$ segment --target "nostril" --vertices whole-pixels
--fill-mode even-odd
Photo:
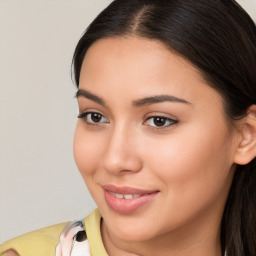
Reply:
[[[124,169],[119,172],[121,173],[134,173],[134,171],[132,170]]]

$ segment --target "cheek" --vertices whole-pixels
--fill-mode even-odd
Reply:
[[[152,169],[161,180],[164,180],[168,190],[171,188],[184,191],[198,191],[198,189],[207,190],[216,186],[222,186],[225,179],[228,175],[231,165],[230,157],[227,148],[227,134],[224,129],[221,133],[217,133],[217,134],[210,129],[196,129],[199,127],[192,127],[192,126],[173,134],[167,138],[163,138],[153,143],[152,140],[152,146],[144,150],[147,152],[147,158],[150,165],[148,168]]]
[[[99,136],[92,136],[94,135],[84,131],[83,125],[79,124],[77,124],[76,130],[74,135],[74,139],[73,148],[75,161],[78,168],[83,178],[94,173],[94,172],[97,167],[98,160],[101,156],[104,148],[102,144],[103,144]]]
[[[208,132],[196,132],[190,127],[189,132],[185,131],[170,137],[159,140],[151,141],[151,147],[147,144],[146,154],[147,158],[144,162],[149,164],[146,167],[154,173],[154,177],[162,187],[159,188],[166,203],[161,206],[165,215],[166,219],[174,219],[179,223],[184,223],[185,220],[190,220],[199,216],[199,213],[209,209],[218,208],[225,200],[231,180],[230,178],[231,162],[229,159],[229,154],[227,148],[227,138],[224,133],[216,135]]]

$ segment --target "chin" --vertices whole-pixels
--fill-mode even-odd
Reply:
[[[151,240],[153,237],[157,236],[156,223],[152,224],[152,221],[148,222],[143,216],[142,219],[141,219],[137,217],[125,215],[123,216],[119,216],[115,217],[111,216],[108,218],[104,218],[105,225],[108,231],[109,232],[117,238],[123,241],[132,243],[135,242],[139,242]],[[113,220],[114,218],[115,222],[113,224]]]
[[[154,236],[153,233],[150,232],[144,229],[140,229],[132,227],[129,228],[125,227],[124,229],[120,228],[113,230],[111,230],[115,236],[116,237],[121,240],[126,242],[127,243],[133,243],[147,241],[151,240]]]

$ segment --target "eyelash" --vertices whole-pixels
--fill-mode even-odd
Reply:
[[[89,115],[93,115],[93,114],[98,116],[99,117],[107,119],[108,118],[105,118],[102,114],[95,112],[83,112],[85,113],[80,113],[78,116],[79,119],[83,119],[86,124],[92,126],[97,126],[101,123],[103,122],[96,122],[91,121],[91,122],[87,120],[87,119]],[[104,122],[105,123],[109,123],[109,120],[108,122]]]
[[[153,128],[156,129],[162,129],[166,128],[170,126],[176,125],[178,122],[178,120],[171,119],[164,116],[159,116],[155,115],[157,116],[150,116],[142,123]],[[83,119],[86,124],[90,126],[97,126],[101,124],[102,123],[109,123],[108,119],[101,114],[96,112],[83,112],[85,113],[80,113],[78,116],[79,119]],[[93,114],[100,118],[100,121],[103,117],[104,118],[108,121],[100,122],[95,122],[90,118],[93,121],[88,121],[87,119],[89,115],[93,115]],[[150,120],[154,121],[158,121],[156,119],[159,121],[164,123],[165,124],[161,126],[157,126],[154,122],[155,126],[153,125],[151,125],[145,124],[147,122]],[[167,121],[168,123],[169,124],[165,125]]]
[[[142,123],[144,124],[150,120],[152,120],[152,122],[157,121],[158,118],[158,121],[163,122],[164,122],[164,125],[162,126],[157,126],[154,122],[155,126],[151,125],[147,125],[155,129],[163,129],[177,124],[178,122],[178,120],[173,120],[175,119],[168,118],[164,116],[159,116],[155,115],[157,116],[151,116],[147,118],[145,122]],[[166,124],[165,126],[166,122],[168,122],[167,126]]]

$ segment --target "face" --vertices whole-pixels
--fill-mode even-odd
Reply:
[[[102,39],[93,44],[88,51],[82,65],[79,89],[77,96],[80,113],[74,138],[74,154],[77,165],[103,217],[104,224],[111,235],[126,241],[143,241],[174,232],[190,229],[194,226],[201,227],[218,226],[233,176],[234,136],[224,113],[221,96],[204,81],[197,70],[188,61],[172,52],[156,41],[133,37]]]

